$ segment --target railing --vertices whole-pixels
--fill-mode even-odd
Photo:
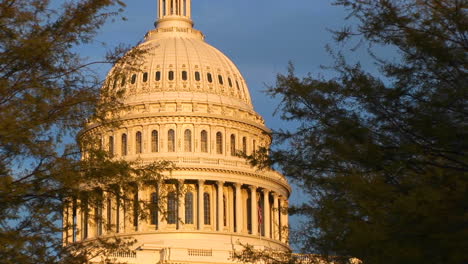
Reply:
[[[213,252],[210,248],[210,250],[204,249],[187,249],[189,257],[190,256],[213,256]]]
[[[110,255],[111,257],[124,258],[136,258],[136,252],[132,251],[128,252],[119,252],[113,253]]]

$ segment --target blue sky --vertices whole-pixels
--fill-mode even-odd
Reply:
[[[237,0],[233,1],[207,0],[192,0],[192,17],[195,23],[195,27],[205,34],[207,42],[219,49],[232,59],[241,71],[249,86],[255,108],[265,119],[268,127],[276,129],[287,125],[272,114],[278,102],[268,97],[262,92],[267,86],[275,84],[275,76],[279,73],[285,73],[289,61],[294,62],[298,75],[303,75],[309,72],[315,75],[321,73],[327,76],[333,76],[333,72],[325,72],[320,69],[320,65],[330,65],[334,62],[324,48],[328,43],[338,49],[349,49],[349,47],[334,46],[332,36],[328,29],[339,29],[349,22],[345,21],[346,13],[341,7],[333,6],[330,0]],[[142,40],[146,32],[154,28],[153,24],[156,18],[156,0],[135,0],[126,2],[128,6],[123,13],[127,21],[118,20],[103,27],[98,39],[106,43],[108,49],[120,43],[133,45]],[[105,47],[88,49],[84,52],[91,57],[105,53]],[[364,59],[364,66],[366,61],[366,56],[363,49],[349,55],[350,60]],[[291,200],[293,204],[303,202],[303,196],[296,187]],[[292,218],[292,226],[299,227],[299,219]],[[103,68],[103,77],[108,69]],[[372,64],[368,63],[366,67],[371,68]]]

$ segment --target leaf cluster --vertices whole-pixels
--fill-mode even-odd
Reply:
[[[162,171],[171,167],[169,163],[161,162],[146,164],[117,160],[101,149],[97,139],[80,135],[80,145],[72,140],[83,127],[88,117],[110,126],[117,126],[114,113],[123,107],[119,102],[120,93],[112,93],[90,66],[99,63],[116,63],[124,56],[134,58],[142,52],[136,50],[128,51],[121,47],[110,53],[101,61],[89,61],[81,57],[77,51],[80,45],[92,43],[101,26],[109,19],[117,16],[125,5],[120,0],[86,0],[61,2],[45,0],[0,0],[0,257],[3,264],[24,263],[86,263],[86,258],[100,250],[123,250],[132,242],[115,238],[63,247],[61,233],[71,227],[62,224],[63,208],[85,196],[90,205],[102,203],[100,192],[107,191],[119,196],[123,200],[129,200],[124,191],[139,185],[153,183],[162,179]],[[119,193],[114,190],[111,186],[119,186]],[[86,151],[86,159],[81,158]]]
[[[341,53],[335,54],[335,78],[327,79],[311,76],[297,77],[291,64],[287,74],[278,75],[276,85],[268,88],[268,94],[281,99],[278,111],[283,119],[298,124],[297,129],[276,131],[275,135],[279,148],[271,152],[271,162],[276,162],[288,177],[298,182],[312,197],[311,201],[295,211],[311,219],[302,234],[304,250],[330,255],[354,256],[368,263],[466,263],[468,259],[463,249],[467,247],[468,224],[467,205],[468,196],[467,121],[468,77],[467,2],[462,0],[337,0],[336,4],[346,7],[351,17],[359,22],[335,33],[336,41],[346,43],[355,39],[372,47],[385,47],[397,50],[397,57],[389,60],[372,53],[380,74],[370,74],[358,64],[349,65]]]

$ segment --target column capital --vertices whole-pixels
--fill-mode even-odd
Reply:
[[[270,190],[266,188],[262,188],[262,192],[265,194],[269,194],[270,192]]]
[[[248,188],[251,190],[257,190],[258,187],[253,185],[249,185]]]
[[[205,180],[199,179],[198,182],[198,184],[204,184],[205,182]]]
[[[224,185],[225,181],[216,181],[217,185]]]
[[[241,188],[243,184],[236,182],[234,182],[234,186],[237,188]]]

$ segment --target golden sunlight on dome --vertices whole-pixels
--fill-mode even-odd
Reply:
[[[117,125],[110,127],[95,121],[89,124],[82,134],[97,139],[113,158],[146,163],[157,161],[171,161],[175,166],[163,182],[149,186],[136,186],[131,190],[132,204],[142,201],[155,206],[163,202],[163,208],[168,214],[160,214],[156,211],[149,212],[149,219],[140,219],[133,213],[139,210],[119,201],[120,196],[102,192],[107,202],[102,209],[92,211],[80,207],[65,209],[64,215],[69,217],[63,220],[77,227],[64,235],[65,244],[103,237],[132,237],[137,241],[132,251],[113,256],[118,260],[134,264],[167,263],[193,264],[222,263],[236,263],[232,258],[234,252],[243,249],[242,245],[250,244],[259,250],[288,251],[288,198],[292,190],[285,177],[274,170],[253,168],[238,152],[252,154],[261,147],[270,147],[271,137],[262,117],[254,111],[246,82],[233,62],[217,49],[206,43],[201,32],[193,28],[190,0],[158,0],[158,20],[154,29],[147,33],[144,42],[137,47],[144,53],[137,57],[137,67],[125,68],[125,59],[115,66],[108,75],[108,86],[111,92],[118,91],[122,93],[122,102],[125,107]],[[166,192],[166,201],[160,199],[162,192]],[[99,263],[102,259],[97,257],[90,263]],[[90,215],[94,212],[102,215],[97,218]],[[102,219],[94,222],[89,219]]]

